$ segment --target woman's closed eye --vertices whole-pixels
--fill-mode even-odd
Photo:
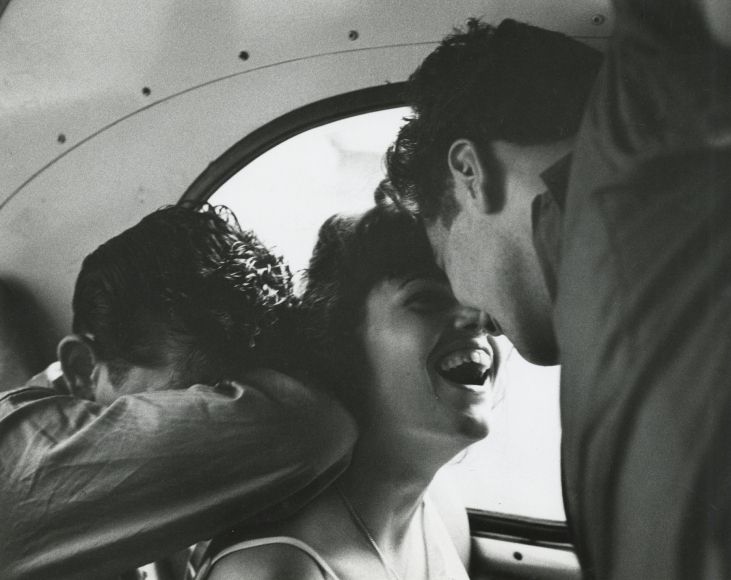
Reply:
[[[409,295],[405,301],[405,305],[410,309],[419,312],[436,312],[450,309],[454,307],[455,301],[451,293],[443,289],[435,289],[424,289],[418,290]]]

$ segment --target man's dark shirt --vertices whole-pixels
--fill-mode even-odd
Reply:
[[[565,201],[572,156],[567,155],[542,173],[541,177],[548,190],[535,198],[532,204],[533,241],[538,255],[551,300],[555,302],[557,287],[556,278],[560,255],[562,213],[565,205]]]
[[[711,44],[690,2],[642,2],[616,2],[617,27],[576,146],[570,184],[565,200],[546,194],[534,202],[535,243],[555,299],[554,321],[561,355],[562,466],[567,516],[585,575],[605,580],[731,578],[731,291],[731,55]]]

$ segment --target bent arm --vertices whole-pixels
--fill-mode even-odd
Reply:
[[[7,578],[80,578],[115,573],[149,562],[207,537],[289,498],[311,485],[323,485],[318,479],[327,471],[334,479],[355,438],[354,426],[348,415],[330,400],[275,372],[262,371],[249,377],[246,385],[236,383],[218,387],[195,386],[185,391],[165,391],[121,398],[107,408],[38,387],[7,393],[0,402],[0,463],[4,490],[0,499],[0,567]]]

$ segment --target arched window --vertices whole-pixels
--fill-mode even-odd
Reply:
[[[294,273],[306,268],[320,225],[332,214],[364,211],[373,204],[373,191],[383,176],[383,155],[409,110],[403,107],[384,108],[399,103],[395,87],[386,86],[313,105],[277,120],[244,139],[213,164],[191,187],[184,198],[208,198],[213,204],[225,204],[234,211],[243,227],[254,230],[264,242],[273,247],[288,260]],[[502,397],[496,408],[491,434],[446,468],[454,472],[468,506],[472,509],[556,521],[564,521],[560,481],[560,431],[558,393],[559,367],[536,367],[524,361],[506,339],[500,337],[499,342],[504,361],[499,380]]]

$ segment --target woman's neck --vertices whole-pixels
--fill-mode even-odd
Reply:
[[[372,537],[384,551],[393,552],[403,543],[413,519],[420,507],[426,490],[439,468],[457,452],[448,450],[436,451],[419,438],[387,431],[374,425],[362,430],[354,451],[351,464],[339,480],[338,486],[362,520]]]

